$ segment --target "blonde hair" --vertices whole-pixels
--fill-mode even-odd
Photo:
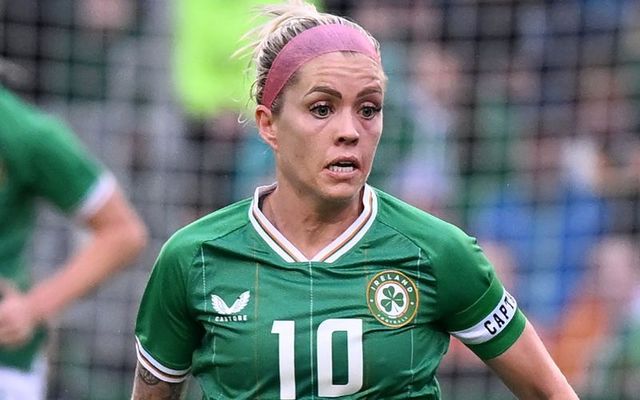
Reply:
[[[349,26],[358,29],[370,40],[379,54],[380,45],[372,35],[359,25],[342,17],[326,13],[321,13],[312,5],[300,0],[292,0],[283,4],[264,6],[257,16],[265,16],[271,19],[262,25],[248,32],[243,38],[248,39],[253,39],[249,44],[239,50],[236,55],[251,54],[251,63],[255,69],[255,78],[251,87],[250,97],[255,100],[257,104],[261,104],[264,92],[264,88],[268,73],[276,57],[288,42],[305,30],[321,25],[337,24]],[[281,92],[273,102],[271,109],[276,115],[281,107]],[[295,81],[295,73],[289,81]]]

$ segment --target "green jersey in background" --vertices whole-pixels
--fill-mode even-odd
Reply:
[[[37,201],[41,199],[52,204],[65,213],[75,215],[81,218],[91,215],[111,192],[114,184],[111,175],[102,172],[102,167],[84,149],[64,125],[23,101],[0,85],[0,279],[8,280],[22,290],[30,288],[30,270],[26,263],[25,254],[28,243],[34,232]],[[22,348],[10,351],[0,348],[0,365],[28,370],[44,336],[41,330],[31,341]]]

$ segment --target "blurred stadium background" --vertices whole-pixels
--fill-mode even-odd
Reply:
[[[385,107],[385,129],[371,183],[461,226],[478,239],[531,320],[535,322],[558,363],[584,399],[637,399],[640,392],[640,300],[638,228],[640,221],[640,2],[633,0],[432,0],[328,0],[315,3],[330,11],[353,17],[380,38],[389,84]],[[87,145],[115,173],[151,229],[152,243],[135,265],[61,316],[54,326],[50,348],[51,360],[49,399],[127,399],[130,393],[135,361],[132,329],[139,299],[158,249],[172,232],[203,213],[250,194],[255,183],[269,183],[271,159],[250,124],[236,125],[248,79],[241,74],[245,61],[226,61],[240,32],[252,24],[244,15],[251,6],[265,1],[131,0],[25,0],[0,2],[0,63],[3,82],[45,109],[65,119]],[[445,400],[513,399],[485,367],[454,342],[439,374]],[[54,211],[46,208],[39,218],[40,230],[32,254],[36,277],[46,275],[84,235],[67,227]]]

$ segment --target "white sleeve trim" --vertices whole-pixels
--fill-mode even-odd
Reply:
[[[473,345],[488,342],[496,336],[506,328],[516,314],[517,308],[517,303],[514,297],[510,295],[507,291],[503,289],[502,299],[490,313],[486,317],[476,324],[468,329],[452,332],[451,334],[465,344]]]
[[[172,383],[180,383],[186,380],[191,369],[191,368],[180,370],[172,369],[164,366],[152,357],[142,346],[138,338],[136,336],[136,346],[137,360],[151,373],[157,378],[165,382]]]
[[[75,209],[74,214],[75,217],[83,221],[87,220],[97,213],[100,209],[109,199],[116,189],[116,179],[111,173],[107,172],[102,174],[86,194],[84,198]]]

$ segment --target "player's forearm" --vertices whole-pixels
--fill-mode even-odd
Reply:
[[[160,380],[153,375],[138,362],[136,369],[132,396],[131,400],[178,400],[183,398],[186,391],[187,386],[184,382],[180,383],[169,383]]]
[[[133,211],[118,193],[105,207],[101,215],[97,215],[90,223],[92,234],[88,242],[78,249],[70,259],[54,274],[33,287],[27,295],[30,306],[36,319],[45,320],[61,311],[72,302],[86,294],[115,273],[130,263],[146,245],[147,235],[145,226]]]
[[[137,255],[144,242],[140,239],[130,239],[135,242],[128,241],[127,236],[119,237],[115,233],[93,238],[87,245],[80,250],[59,270],[52,276],[41,282],[28,293],[29,300],[38,318],[42,320],[54,315],[61,311],[70,303],[86,294],[126,265]]]
[[[511,348],[501,355],[486,362],[500,377],[507,386],[519,399],[526,400],[577,400],[578,398],[575,392],[569,384],[544,347],[531,324],[528,322],[521,336]]]
[[[559,377],[554,381],[545,382],[543,386],[528,386],[520,382],[509,382],[505,381],[505,383],[518,399],[523,400],[579,400],[575,392],[563,377]]]

